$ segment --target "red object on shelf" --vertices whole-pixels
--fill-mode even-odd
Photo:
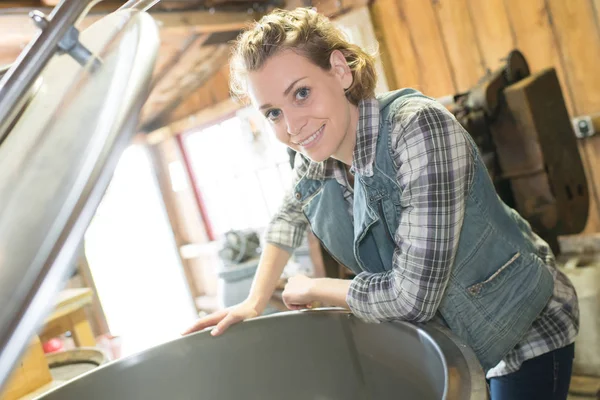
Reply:
[[[59,339],[57,338],[53,338],[46,342],[42,345],[44,353],[52,353],[60,351],[62,351],[64,347],[63,342]]]

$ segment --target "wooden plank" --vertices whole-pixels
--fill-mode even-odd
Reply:
[[[367,0],[312,0],[312,6],[315,7],[318,12],[324,14],[330,18],[334,18],[339,15],[349,12],[354,9],[360,8],[368,5],[369,1]]]
[[[197,112],[172,123],[168,126],[159,129],[146,135],[147,143],[151,145],[155,145],[173,136],[215,121],[226,115],[231,114],[240,109],[241,105],[231,99],[228,99],[216,105],[201,109]]]
[[[475,42],[476,36],[472,20],[467,5],[467,0],[439,0],[434,2],[434,6],[437,16],[447,52],[450,65],[454,78],[456,89],[460,92],[466,91],[476,84],[479,79],[485,74],[485,65],[482,56],[481,51]]]
[[[91,304],[93,295],[91,289],[87,288],[76,288],[72,289],[65,289],[60,292],[56,300],[55,299],[54,309],[51,315],[46,318],[45,324],[49,324],[58,319],[62,318],[78,309],[79,309]]]
[[[211,13],[207,11],[192,11],[170,12],[159,11],[150,13],[161,29],[168,29],[174,33],[188,34],[192,28],[196,33],[208,33],[238,31],[246,27],[249,22],[260,17],[263,14],[250,14],[243,12],[219,12]],[[7,37],[2,36],[2,42],[6,43],[15,39],[31,38],[37,30],[28,16],[25,9],[21,14],[0,14],[0,32]],[[81,29],[85,29],[106,15],[106,12],[95,12],[91,11],[77,26]]]
[[[572,93],[574,114],[579,115],[597,113],[600,109],[600,75],[597,70],[600,63],[600,35],[596,11],[591,0],[572,1],[554,0],[547,0],[553,28],[563,60],[568,84]],[[585,164],[591,198],[590,215],[587,226],[584,232],[588,233],[600,231],[600,164],[597,151],[599,145],[600,137],[597,136],[580,141],[580,151]]]
[[[173,67],[175,67],[182,58],[188,51],[194,47],[200,47],[208,38],[210,34],[202,34],[194,33],[185,39],[184,43],[181,47],[176,53],[171,55],[166,62],[162,63],[160,69],[157,69],[157,72],[153,78],[152,85],[150,86],[155,87],[163,79]]]
[[[23,0],[21,1],[1,1],[0,4],[0,9],[21,8],[40,7],[41,5],[40,1],[38,0]]]
[[[476,39],[482,52],[483,58],[486,68],[493,70],[499,67],[502,63],[502,58],[506,57],[515,46],[514,36],[510,26],[503,0],[468,0],[468,3],[476,33]]]
[[[570,235],[561,237],[559,240],[562,255],[592,254],[600,254],[600,233],[593,233],[586,235]]]
[[[252,20],[258,19],[263,15],[256,13],[250,14],[243,12],[222,12],[196,11],[184,11],[180,12],[151,12],[152,17],[156,20],[161,28],[178,27],[183,28],[188,27],[193,27],[198,32],[204,33],[215,32],[224,32],[241,30]]]
[[[220,45],[212,49],[208,59],[202,62],[201,68],[192,74],[182,76],[178,83],[178,88],[169,99],[169,100],[152,112],[145,112],[146,116],[144,117],[140,126],[142,131],[153,131],[165,125],[174,110],[187,99],[190,95],[203,86],[227,61],[229,55],[228,46],[224,45]]]
[[[569,393],[575,395],[586,396],[585,399],[597,399],[600,394],[600,378],[596,377],[586,376],[580,376],[574,375],[571,377],[571,381],[569,389]]]
[[[371,10],[373,17],[373,24],[376,30],[376,34],[380,43],[384,43],[384,48],[382,49],[386,54],[389,61],[388,72],[391,68],[391,75],[392,79],[388,79],[391,91],[403,87],[412,87],[419,90],[423,89],[419,80],[415,49],[405,17],[401,15],[398,7],[398,3],[394,0],[378,0],[372,5]]]
[[[9,49],[0,48],[0,66],[12,64],[17,58],[21,52],[21,49],[17,47]]]
[[[206,107],[211,107],[224,101],[229,99],[229,90],[228,65],[226,65],[218,71],[207,81],[207,83],[198,90],[190,94],[173,112],[166,123],[168,125],[182,119],[194,114]]]
[[[35,336],[21,359],[14,369],[8,381],[0,395],[0,400],[16,400],[30,393],[52,381],[52,376],[39,338]]]
[[[560,50],[563,56],[568,79],[574,95],[575,113],[580,114],[596,113],[600,111],[600,75],[598,71],[600,64],[600,35],[597,24],[595,11],[591,1],[577,1],[547,0],[550,7],[551,16],[554,26]]]
[[[557,47],[557,43],[550,24],[550,17],[544,0],[505,0],[507,14],[515,36],[517,48],[522,52],[527,60],[532,72],[536,72],[549,67],[555,67],[569,113],[573,116],[573,104],[569,87],[567,83],[561,56]]]
[[[75,343],[77,347],[96,347],[96,341],[86,314],[84,309],[82,308],[70,315],[69,319],[71,328],[71,333]]]
[[[439,97],[455,93],[456,89],[452,75],[446,52],[432,4],[428,1],[422,2],[411,0],[402,0],[398,2],[403,23],[408,25],[417,61],[417,68],[421,90],[427,95],[434,97]]]
[[[590,138],[584,139],[579,142],[580,153],[582,156],[588,180],[588,187],[590,194],[590,213],[584,233],[600,232],[600,136],[596,136]]]

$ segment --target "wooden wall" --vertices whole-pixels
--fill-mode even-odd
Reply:
[[[433,97],[439,97],[467,90],[489,69],[496,69],[510,50],[517,48],[523,52],[533,72],[552,66],[556,68],[571,117],[600,113],[600,0],[375,0],[371,7],[371,14],[386,65],[388,83],[391,89],[403,87],[414,87]],[[590,214],[585,232],[600,232],[600,135],[578,141],[588,178],[591,199]]]

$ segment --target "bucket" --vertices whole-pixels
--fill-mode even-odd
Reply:
[[[220,308],[226,308],[243,302],[249,295],[252,283],[258,267],[259,258],[254,258],[243,263],[237,264],[227,264],[218,271],[218,295]],[[271,314],[278,311],[274,307],[267,306],[262,315]]]
[[[54,380],[65,382],[91,371],[109,361],[108,357],[101,349],[81,347],[75,349],[57,352],[46,355],[51,374]]]

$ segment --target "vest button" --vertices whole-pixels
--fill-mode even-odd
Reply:
[[[300,192],[296,192],[295,195],[296,199],[298,200],[302,199],[300,198],[302,197]]]

